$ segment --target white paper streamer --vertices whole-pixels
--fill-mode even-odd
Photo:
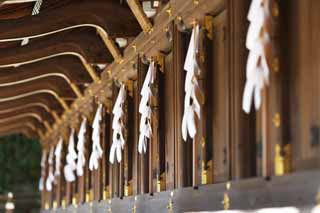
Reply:
[[[125,142],[123,134],[123,114],[124,114],[123,110],[123,106],[126,99],[126,92],[125,87],[126,86],[122,85],[119,92],[118,96],[114,105],[113,111],[113,115],[114,115],[112,124],[113,134],[113,142],[110,151],[109,161],[113,164],[114,162],[115,154],[117,158],[117,162],[121,162],[122,158],[122,150],[124,146]]]
[[[32,15],[36,15],[40,13],[40,8],[42,4],[43,0],[37,0],[34,6],[32,13]],[[22,40],[21,45],[22,46],[27,45],[29,43],[29,39],[27,38],[26,38]]]
[[[54,149],[53,145],[50,149],[50,151],[48,159],[49,170],[48,175],[46,182],[46,187],[47,191],[52,191],[52,185],[54,181],[53,168],[54,170],[53,165]]]
[[[267,62],[265,50],[265,46],[270,42],[270,37],[268,32],[264,30],[264,26],[266,22],[270,15],[269,6],[269,0],[253,0],[250,7],[248,15],[248,19],[250,22],[250,24],[247,35],[246,46],[249,50],[249,54],[247,62],[246,71],[246,82],[243,96],[243,100],[242,107],[245,112],[249,113],[251,109],[252,99],[254,96],[254,105],[256,110],[260,109],[261,103],[261,93],[264,87],[268,84],[269,80],[269,68]]]
[[[182,123],[182,134],[184,141],[186,141],[188,133],[192,140],[195,136],[197,131],[196,126],[196,121],[195,114],[200,120],[201,110],[201,103],[200,98],[201,100],[203,96],[198,81],[197,76],[199,76],[201,71],[199,66],[197,62],[197,54],[199,50],[199,38],[200,28],[197,24],[193,29],[193,30],[185,62],[184,67],[185,71],[187,72],[185,82],[185,92],[184,109],[184,113]]]
[[[151,105],[151,99],[153,95],[152,93],[151,86],[154,82],[155,77],[156,73],[155,63],[151,62],[146,76],[140,93],[142,97],[139,106],[139,113],[141,114],[140,125],[139,130],[140,128],[139,142],[138,147],[138,151],[141,155],[143,151],[145,153],[146,153],[147,147],[147,142],[150,138],[152,134],[151,119],[152,112]]]
[[[44,178],[46,171],[45,172],[47,157],[47,152],[48,151],[44,150],[42,152],[41,162],[40,167],[41,165],[41,176],[39,182],[39,191],[43,191],[44,187]]]
[[[92,151],[89,162],[89,169],[92,171],[98,169],[99,165],[99,159],[102,158],[103,151],[100,144],[100,133],[101,129],[102,111],[102,104],[99,104],[93,123],[92,142],[93,140],[92,147]]]
[[[61,161],[61,156],[63,141],[62,137],[61,136],[55,150],[55,177],[60,176],[61,172],[60,173]]]
[[[77,148],[78,152],[77,169],[76,167],[77,176],[81,177],[84,173],[83,168],[85,164],[86,161],[85,156],[85,137],[87,121],[87,118],[84,117],[82,121],[80,129],[78,135],[78,141]]]
[[[64,168],[64,172],[65,178],[67,182],[71,182],[75,181],[75,176],[74,172],[76,169],[76,164],[77,154],[75,150],[74,139],[74,129],[72,129],[71,132],[69,139],[68,149],[68,153],[66,157],[66,164]]]

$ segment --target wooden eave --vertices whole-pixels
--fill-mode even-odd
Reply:
[[[91,117],[97,103],[104,103],[107,108],[111,109],[111,103],[110,98],[112,94],[111,86],[113,81],[119,81],[124,83],[130,85],[131,80],[136,78],[136,71],[133,67],[136,62],[137,57],[143,55],[147,58],[156,57],[158,53],[171,46],[170,41],[166,38],[166,34],[170,29],[172,23],[175,22],[190,27],[196,21],[202,21],[203,15],[210,12],[212,16],[225,9],[224,0],[219,0],[206,2],[187,0],[177,0],[169,2],[158,14],[153,23],[152,29],[148,32],[142,32],[124,49],[121,61],[115,61],[109,64],[101,74],[101,80],[93,82],[85,89],[84,96],[75,100],[70,106],[70,110],[65,110],[61,118],[53,126],[52,130],[46,132],[46,135],[40,139],[45,147],[52,143],[56,143],[58,139],[61,135],[65,135],[67,128],[79,126],[81,115]],[[78,26],[93,24],[102,27],[112,38],[119,37],[129,37],[136,36],[140,28],[129,8],[123,7],[119,7],[116,3],[99,0],[93,1],[83,1],[77,5],[73,4],[32,17],[0,22],[0,28],[4,30],[0,34],[0,41],[4,42],[20,40],[26,37],[36,38],[41,37],[38,41],[48,39],[56,33],[46,33],[65,28],[71,30],[67,27]],[[37,40],[30,43],[31,47],[21,48],[21,55],[24,61],[24,57],[34,57],[42,51],[36,51]],[[35,48],[31,56],[27,56],[27,48]],[[58,48],[64,48],[69,49],[74,46],[58,45]],[[2,60],[8,63],[10,59],[10,53],[9,56],[0,60],[0,65]],[[86,46],[81,46],[84,55]],[[50,50],[49,48],[42,52],[47,54]],[[19,58],[19,56],[10,61],[13,62]],[[92,37],[91,35],[90,39],[98,39]],[[121,19],[118,17],[126,17]]]
[[[64,32],[57,33],[47,37],[43,37],[31,40],[29,44],[24,46],[20,46],[15,48],[10,48],[0,49],[0,66],[5,65],[23,62],[60,53],[69,52],[73,52],[77,53],[81,55],[86,59],[88,63],[111,63],[113,59],[112,55],[110,53],[99,36],[97,35],[96,30],[89,28],[83,28],[81,29],[76,29]]]
[[[103,103],[110,109],[110,98],[112,93],[111,87],[114,80],[123,82],[127,84],[130,80],[136,78],[136,70],[134,70],[132,65],[136,62],[137,56],[144,55],[148,58],[155,57],[163,48],[167,47],[169,42],[166,38],[166,29],[170,26],[172,22],[180,22],[181,19],[187,27],[191,27],[194,21],[200,21],[206,13],[213,15],[217,14],[223,10],[226,6],[223,0],[212,1],[209,3],[200,1],[197,3],[191,0],[178,0],[166,5],[154,20],[153,30],[149,33],[141,32],[135,39],[124,51],[122,64],[114,62],[107,67],[105,69],[101,75],[101,82],[97,82],[93,83],[86,89],[84,98],[78,99],[73,103],[70,111],[66,111],[63,116],[63,120],[57,125],[53,132],[48,132],[42,140],[45,146],[49,146],[48,142],[50,141],[56,143],[59,132],[63,132],[67,128],[80,120],[75,121],[72,119],[80,114],[88,115],[94,111],[92,106],[93,102],[98,102]]]
[[[135,18],[129,9],[119,5],[119,4],[111,1],[97,0],[92,0],[88,1],[82,1],[59,8],[33,16],[29,16],[24,18],[0,21],[0,41],[20,40],[26,37],[40,37],[46,35],[53,34],[57,31],[61,31],[75,28],[79,28],[91,26],[98,26],[107,32],[108,36],[115,37],[130,37],[135,36],[139,33],[140,28]]]

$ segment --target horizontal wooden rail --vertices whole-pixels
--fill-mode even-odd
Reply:
[[[76,210],[74,206],[69,206],[65,209],[56,208],[55,212],[59,213],[66,212],[90,212],[93,208],[97,212],[108,212],[111,208],[112,212],[122,213],[135,208],[135,212],[170,212],[167,208],[172,208],[172,212],[209,212],[220,211],[224,209],[224,204],[227,196],[229,199],[229,207],[233,210],[239,210],[258,209],[279,207],[293,207],[302,210],[310,210],[300,212],[309,212],[316,205],[315,200],[318,192],[320,171],[310,171],[308,172],[294,173],[287,176],[277,177],[272,177],[269,182],[263,178],[256,178],[226,183],[208,185],[200,186],[197,190],[189,187],[177,189],[173,191],[167,191],[153,194],[152,196],[148,194],[126,197],[122,199],[116,198],[109,200],[104,200],[100,202],[87,203],[77,206]],[[43,210],[42,213],[46,213],[50,211]]]

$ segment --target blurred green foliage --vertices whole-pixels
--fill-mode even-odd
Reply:
[[[0,194],[3,194],[9,191],[15,192],[16,193],[29,191],[37,191],[38,187],[38,182],[40,175],[40,169],[41,147],[38,141],[33,139],[28,139],[22,135],[12,135],[0,138]]]

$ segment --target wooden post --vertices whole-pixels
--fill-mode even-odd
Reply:
[[[112,194],[111,197],[112,198],[120,196],[119,184],[120,176],[120,168],[121,164],[118,163],[116,157],[113,165],[110,165],[110,176],[111,180],[110,181],[111,187],[110,189]],[[116,101],[118,95],[119,89],[116,85],[117,84],[113,83],[112,90],[112,109],[113,109],[115,101]],[[112,125],[111,127],[111,134],[113,134]],[[111,117],[111,120],[113,120],[113,114]],[[112,136],[111,138],[111,146],[112,144]]]
[[[81,204],[85,202],[86,186],[86,177],[87,179],[85,169],[84,167],[84,174],[80,177],[78,177],[78,203]],[[86,158],[86,162],[88,160],[87,158],[87,154],[85,154]],[[86,145],[84,146],[87,147]],[[85,145],[86,143],[87,143],[86,141]]]
[[[246,71],[247,55],[248,51],[245,46],[245,42],[247,33],[247,25],[248,27],[247,15],[251,1],[247,0],[227,0],[227,25],[225,30],[229,30],[231,31],[225,34],[227,41],[228,57],[227,68],[229,72],[228,80],[230,83],[230,98],[228,101],[231,108],[228,127],[230,130],[230,139],[226,148],[226,153],[230,153],[230,161],[228,165],[229,169],[228,173],[229,179],[236,179],[255,176],[256,175],[255,156],[252,155],[256,153],[255,148],[255,125],[253,125],[255,118],[254,112],[249,115],[245,114],[242,109],[242,102],[244,87],[246,79]]]
[[[98,162],[98,169],[93,171],[93,177],[92,181],[93,181],[92,185],[93,189],[93,200],[97,201],[101,200],[102,196],[102,190],[103,192],[102,185],[102,170],[103,172],[102,158],[100,158]],[[100,139],[100,143],[101,147],[103,147],[102,142],[103,144],[103,136],[102,138],[103,132],[103,121],[101,121],[100,124],[100,136],[99,134]],[[104,118],[103,114],[104,114],[105,111],[105,107],[103,105],[102,110],[102,118]],[[95,109],[97,109],[98,105],[97,103]],[[103,156],[105,156],[105,153],[103,153]],[[95,110],[94,114],[94,116],[96,112]],[[92,138],[91,136],[90,138]]]
[[[140,172],[138,176],[140,176],[140,189],[141,189],[140,193],[149,193],[150,182],[150,178],[149,176],[150,174],[149,169],[150,151],[152,148],[150,141],[148,141],[147,147],[147,153],[143,154],[139,154],[139,158],[140,160],[139,164],[140,168]],[[139,93],[138,102],[139,104],[141,99],[140,93],[147,71],[148,67],[144,64],[143,63],[139,57],[138,62],[138,89]],[[140,115],[139,113],[139,124],[140,122]],[[139,133],[139,128],[138,131]]]
[[[133,112],[133,121],[129,122],[133,125],[130,129],[132,128],[133,134],[132,138],[133,142],[133,148],[132,152],[133,156],[132,169],[132,181],[133,195],[136,195],[140,193],[140,169],[139,158],[139,154],[137,150],[139,138],[139,121],[140,123],[139,116],[139,109],[140,91],[138,88],[138,82],[136,79],[133,84],[133,102],[134,108],[132,114]]]
[[[110,177],[109,170],[109,157],[111,138],[111,122],[110,109],[106,110],[106,107],[112,107],[110,106],[105,106],[103,109],[103,117],[101,126],[102,132],[102,134],[101,145],[104,153],[102,157],[102,161],[101,165],[102,169],[102,184],[101,188],[102,194],[102,199],[105,200],[109,198],[110,194],[108,190],[109,184],[109,175]]]
[[[173,75],[172,75],[175,80],[174,88],[173,92],[173,96],[177,98],[174,99],[175,113],[174,120],[175,138],[174,142],[176,147],[175,152],[175,180],[175,187],[184,187],[192,185],[192,178],[191,155],[189,145],[190,147],[191,143],[185,143],[182,138],[181,127],[182,123],[182,119],[184,107],[184,83],[185,73],[183,67],[188,45],[186,36],[178,30],[177,26],[174,24],[173,33]]]
[[[159,152],[161,163],[164,163],[165,170],[165,175],[161,174],[162,167],[159,174],[165,183],[165,190],[173,190],[175,186],[175,170],[176,165],[174,156],[176,143],[175,142],[175,133],[177,130],[174,125],[175,125],[175,115],[176,111],[175,106],[176,97],[175,90],[175,82],[179,79],[176,79],[172,76],[174,72],[173,71],[173,53],[171,53],[167,55],[165,55],[164,61],[164,73],[159,74],[159,77],[162,77],[161,88],[159,89],[163,90],[158,93],[161,94],[160,105],[160,116],[161,138]],[[165,155],[161,154],[165,150]],[[184,143],[183,140],[179,142]],[[162,184],[160,182],[160,189]]]

